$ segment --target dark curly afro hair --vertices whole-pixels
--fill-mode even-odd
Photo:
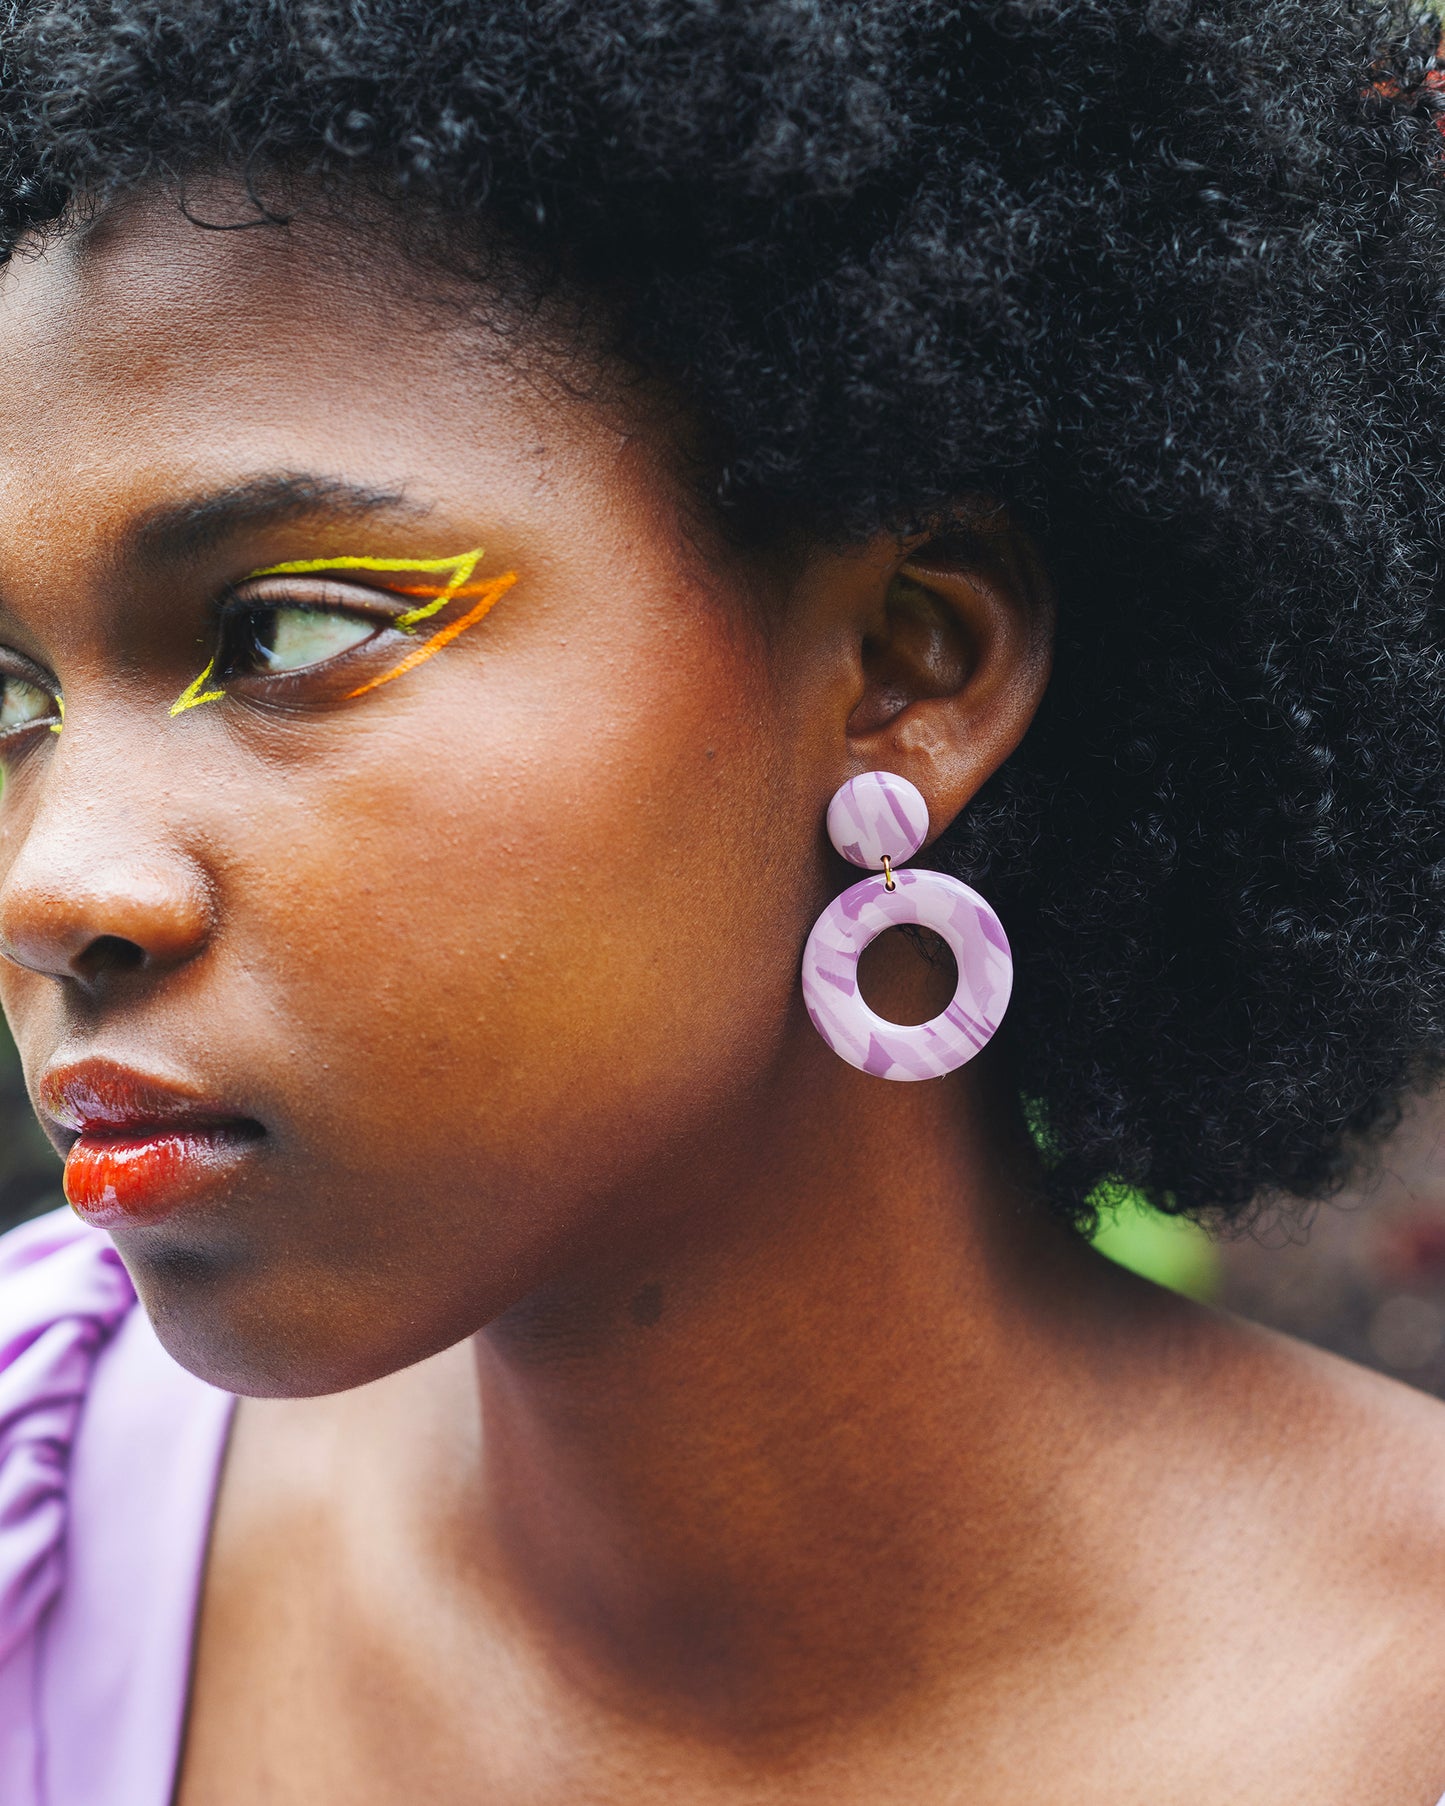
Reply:
[[[683,397],[716,449],[706,488],[734,522],[787,519],[838,541],[936,518],[970,495],[999,497],[1032,526],[1059,587],[1061,638],[1051,695],[1028,740],[951,832],[937,856],[986,890],[1008,924],[1020,966],[1008,1036],[1063,1210],[1084,1221],[1108,1182],[1141,1188],[1167,1210],[1228,1219],[1263,1197],[1327,1193],[1362,1136],[1389,1121],[1404,1088],[1438,1072],[1445,1047],[1445,165],[1432,18],[1338,0],[14,0],[0,32],[0,254],[82,202],[224,166],[244,174],[265,211],[268,174],[374,196],[456,239],[516,244],[603,302],[627,357]]]

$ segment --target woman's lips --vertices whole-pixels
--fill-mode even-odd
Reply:
[[[156,1221],[183,1206],[199,1200],[233,1175],[257,1139],[238,1122],[225,1125],[137,1128],[127,1132],[82,1132],[68,1151],[64,1171],[64,1196],[78,1215],[100,1227]]]
[[[57,1141],[73,1135],[65,1158],[64,1187],[67,1200],[80,1216],[101,1227],[154,1221],[208,1196],[229,1182],[264,1133],[260,1124],[174,1083],[156,1079],[105,1060],[91,1059],[48,1072],[39,1083],[40,1112],[55,1126]]]

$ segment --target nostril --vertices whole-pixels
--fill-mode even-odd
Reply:
[[[55,857],[52,843],[33,832],[0,887],[0,957],[34,972],[87,987],[131,982],[172,970],[198,956],[208,944],[212,930],[211,894],[205,873],[191,862],[152,847],[129,855],[95,856],[79,841],[70,845],[68,862]]]
[[[88,983],[92,983],[101,978],[139,970],[146,964],[146,954],[142,947],[130,940],[114,935],[100,935],[93,940],[72,960],[72,970],[75,976]]]

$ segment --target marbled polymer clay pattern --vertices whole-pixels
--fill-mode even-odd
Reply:
[[[812,930],[803,955],[802,982],[805,1003],[815,1027],[835,1053],[866,1073],[894,1080],[910,1081],[942,1076],[971,1060],[994,1035],[1008,1006],[1014,966],[1002,925],[989,904],[966,884],[930,870],[909,870],[895,873],[896,890],[888,892],[884,878],[870,877],[848,888],[825,909]],[[898,1025],[879,1017],[862,998],[857,985],[858,957],[885,928],[910,923],[934,929],[952,949],[959,973],[955,995],[945,1011],[922,1025]]]
[[[927,803],[919,790],[909,781],[890,772],[872,771],[846,782],[834,795],[827,812],[827,833],[836,850],[852,864],[875,870],[881,870],[885,856],[896,865],[910,858],[927,836],[929,821]]]

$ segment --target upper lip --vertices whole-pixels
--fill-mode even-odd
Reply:
[[[67,1142],[82,1134],[119,1135],[248,1125],[246,1117],[174,1081],[148,1075],[103,1059],[91,1058],[46,1070],[37,1087],[38,1108],[46,1126]]]

